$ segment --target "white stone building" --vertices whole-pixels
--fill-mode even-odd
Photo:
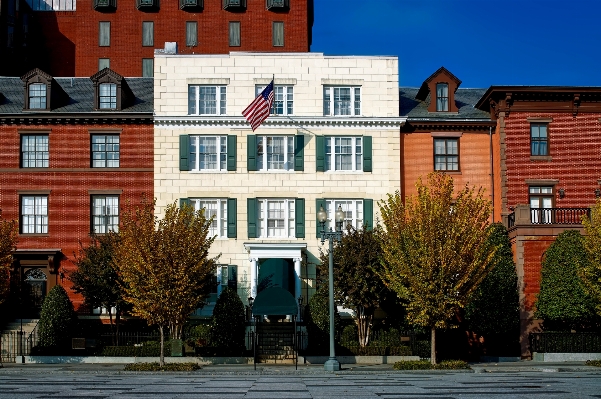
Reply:
[[[205,207],[208,216],[214,215],[213,232],[217,237],[212,248],[212,256],[221,254],[216,274],[220,285],[235,286],[244,302],[266,286],[282,287],[296,298],[303,296],[305,303],[315,290],[315,268],[321,244],[318,234],[317,212],[322,205],[332,217],[335,208],[341,206],[346,215],[346,221],[358,227],[365,222],[371,227],[379,214],[377,202],[400,188],[400,127],[406,119],[399,117],[398,59],[394,57],[376,57],[326,56],[320,53],[231,53],[227,55],[197,55],[155,54],[155,167],[155,192],[158,216],[162,216],[166,204],[188,202],[198,209]],[[275,97],[272,114],[254,133],[242,115],[243,111],[274,77]],[[198,314],[211,314],[210,304]]]

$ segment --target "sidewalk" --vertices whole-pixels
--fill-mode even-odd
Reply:
[[[515,362],[487,363],[476,363],[470,364],[472,370],[434,370],[412,371],[399,371],[393,370],[392,364],[343,364],[341,370],[336,374],[360,374],[364,373],[373,374],[404,373],[507,373],[530,372],[589,372],[601,374],[601,367],[586,366],[584,362],[564,362],[558,363],[525,361]],[[334,373],[323,370],[323,364],[299,364],[297,369],[292,365],[257,364],[256,371],[252,364],[246,365],[206,365],[200,370],[191,373],[223,375],[260,374],[328,374]],[[123,371],[124,364],[38,364],[4,363],[0,370],[0,374],[22,373],[26,372],[45,373],[130,373]]]

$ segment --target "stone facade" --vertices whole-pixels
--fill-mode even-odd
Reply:
[[[219,56],[155,55],[155,195],[157,199],[157,216],[162,216],[166,205],[184,199],[231,199],[236,204],[235,219],[228,213],[228,237],[216,238],[210,256],[220,255],[219,264],[236,266],[238,292],[245,302],[249,295],[255,296],[261,271],[257,270],[265,259],[284,258],[294,263],[294,289],[290,284],[289,291],[297,297],[301,294],[306,300],[315,290],[315,268],[321,246],[316,218],[319,200],[351,200],[363,203],[365,214],[361,219],[373,224],[378,214],[377,202],[400,188],[400,144],[399,129],[405,119],[398,116],[398,61],[396,57],[329,57],[319,54],[233,53]],[[180,150],[182,137],[228,136],[228,158],[228,170],[216,171],[180,170]],[[256,86],[266,86],[275,76],[275,86],[293,87],[293,112],[289,115],[271,115],[254,133],[241,113],[256,97]],[[292,137],[302,144],[300,166],[296,157],[295,170],[255,170],[249,156],[262,136],[269,137]],[[360,142],[363,152],[363,168],[356,171],[317,171],[320,167],[319,150],[323,137],[361,139],[353,142],[356,150]],[[259,226],[263,221],[249,220],[262,216],[247,207],[261,206],[261,200],[301,199],[295,205],[294,221],[296,228],[279,238],[272,238]],[[225,113],[221,115],[189,115],[188,102],[189,86],[226,86],[227,100]],[[324,116],[324,87],[360,88],[360,97],[353,97],[356,116]],[[231,155],[231,145],[235,145],[235,154]],[[290,214],[283,219],[290,223]]]

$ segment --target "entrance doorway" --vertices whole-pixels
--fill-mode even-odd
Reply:
[[[271,259],[261,259],[259,262],[259,266],[257,290],[257,295],[265,289],[274,287],[281,288],[291,293],[291,294],[294,299],[295,281],[294,265],[291,259],[284,259],[275,258]]]
[[[39,268],[34,268],[25,272],[22,284],[22,293],[23,309],[25,313],[25,317],[35,319],[39,318],[43,302],[46,295],[47,285],[47,277],[43,270]]]

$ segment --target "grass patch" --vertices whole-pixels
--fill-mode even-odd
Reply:
[[[588,366],[590,366],[601,367],[601,360],[588,360],[584,363]]]
[[[151,363],[137,363],[127,364],[124,369],[126,371],[195,371],[201,369],[200,365],[193,363],[165,363],[165,365],[161,367],[158,362],[153,362]]]
[[[429,361],[425,360],[421,360],[419,361],[401,361],[395,362],[393,368],[396,370],[449,370],[470,369],[469,365],[465,361],[457,360],[453,360],[443,361],[433,366]]]

